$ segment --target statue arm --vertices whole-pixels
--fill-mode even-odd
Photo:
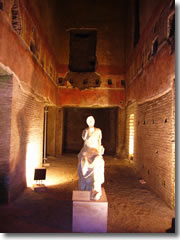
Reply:
[[[104,147],[103,147],[101,142],[102,138],[102,132],[100,129],[99,133],[98,144],[98,150],[101,156],[102,155],[104,154]]]
[[[98,147],[100,147],[101,146],[102,134],[101,130],[99,129],[98,143]]]

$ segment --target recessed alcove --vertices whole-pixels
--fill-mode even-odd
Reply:
[[[97,35],[97,31],[96,29],[92,29],[84,28],[86,29],[79,28],[81,29],[71,29],[69,30],[70,34],[70,46],[69,63],[69,67],[70,71],[75,72],[93,72],[95,71],[96,63],[96,49]]]
[[[3,4],[3,0],[0,0],[0,10],[3,10],[3,6],[4,8]]]

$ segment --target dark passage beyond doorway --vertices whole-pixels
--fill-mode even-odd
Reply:
[[[105,148],[105,154],[114,155],[115,155],[116,151],[116,147],[117,119],[117,109],[116,107],[110,108],[81,108],[65,107],[64,110],[64,117],[63,140],[63,152],[66,153],[78,153],[82,147],[83,145],[83,141],[81,136],[82,132],[87,126],[86,122],[86,118],[91,115],[95,118],[95,127],[100,128],[102,131],[102,143]]]

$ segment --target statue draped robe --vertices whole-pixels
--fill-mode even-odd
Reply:
[[[104,148],[101,144],[102,134],[100,129],[96,128],[92,131],[88,128],[83,131],[82,136],[82,137],[84,141],[84,145],[79,154],[78,155],[78,165],[79,185],[79,189],[83,191],[84,190],[91,191],[92,195],[92,199],[93,198],[93,194],[98,193],[101,195],[101,184],[104,183],[104,160],[102,156],[104,153]]]

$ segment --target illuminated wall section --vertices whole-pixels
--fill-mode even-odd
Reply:
[[[16,77],[14,77],[13,86],[12,116],[11,121],[11,135],[10,158],[10,197],[15,198],[26,186],[30,187],[33,183],[34,173],[34,169],[41,166],[42,162],[43,140],[43,128],[44,108],[44,104],[36,99],[33,95],[29,90],[25,91]]]
[[[125,132],[126,138],[125,136],[126,140],[125,142],[126,156],[129,158],[127,159],[133,160],[134,165],[136,162],[136,126],[137,108],[137,104],[135,103],[133,103],[126,107],[126,134]]]
[[[41,140],[40,142],[37,135],[37,139],[34,135],[33,132],[29,139],[27,144],[26,153],[26,167],[25,165],[26,171],[26,182],[28,187],[30,187],[35,183],[34,180],[34,172],[35,168],[41,167],[42,157],[42,147]]]
[[[129,118],[129,155],[131,160],[133,160],[134,148],[134,114],[131,114]]]

